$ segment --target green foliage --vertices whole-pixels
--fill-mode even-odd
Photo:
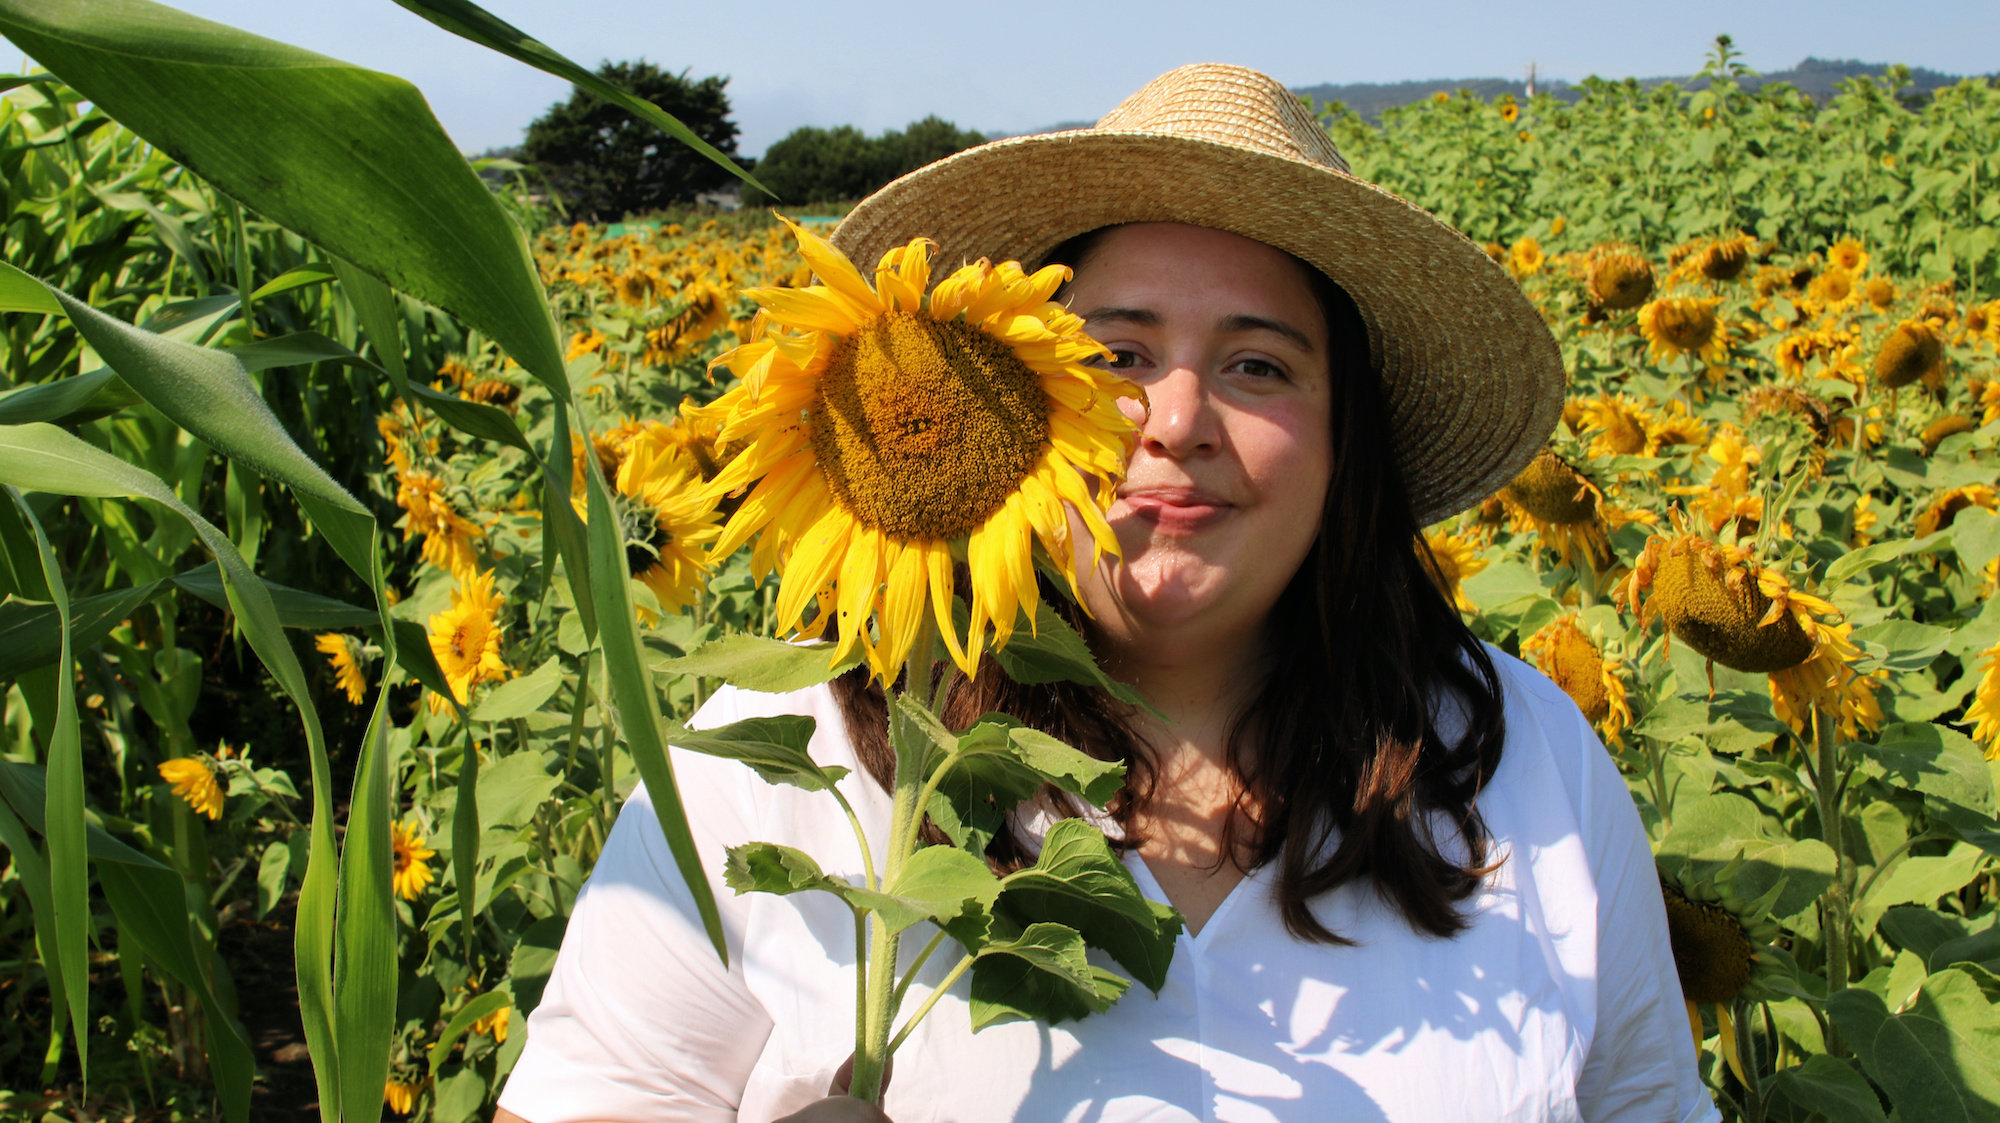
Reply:
[[[556,104],[527,127],[522,156],[561,197],[571,215],[593,221],[609,221],[686,202],[729,183],[731,176],[629,109],[579,85],[567,102]],[[600,81],[630,94],[683,122],[691,132],[726,155],[734,153],[737,133],[725,89],[728,79],[716,75],[694,80],[641,61],[603,63],[594,74]]]
[[[805,204],[858,200],[899,176],[986,140],[984,135],[931,116],[873,139],[852,126],[801,127],[771,145],[756,167],[768,195],[746,189],[745,205],[776,203],[790,208]]]

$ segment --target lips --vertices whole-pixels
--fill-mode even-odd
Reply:
[[[1117,500],[1124,512],[1155,527],[1158,531],[1170,534],[1191,534],[1209,528],[1236,508],[1224,498],[1198,488],[1169,486],[1142,486],[1121,489]]]

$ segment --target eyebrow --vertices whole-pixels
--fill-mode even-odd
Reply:
[[[1220,326],[1226,332],[1266,331],[1279,336],[1303,351],[1313,354],[1317,350],[1311,340],[1303,331],[1284,321],[1243,314],[1225,317]],[[1159,327],[1163,322],[1162,316],[1152,309],[1106,306],[1091,310],[1082,317],[1086,324],[1125,323],[1146,327]]]

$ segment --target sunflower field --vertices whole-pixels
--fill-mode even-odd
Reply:
[[[766,683],[783,621],[772,557],[722,540],[745,495],[707,488],[741,451],[713,404],[737,379],[719,355],[769,336],[749,292],[809,283],[795,235],[762,213],[607,227],[563,226],[496,167],[480,178],[407,83],[136,0],[0,0],[0,30],[45,70],[0,78],[0,333],[0,682],[6,689],[0,764],[0,1116],[98,1119],[483,1118],[517,1057],[574,902],[626,794],[644,779],[678,847],[665,745],[717,682]],[[1440,95],[1369,124],[1332,106],[1321,117],[1357,171],[1461,226],[1518,279],[1562,343],[1571,397],[1549,449],[1504,491],[1426,534],[1439,576],[1483,638],[1540,666],[1599,725],[1652,835],[1703,1075],[1730,1120],[2000,1120],[2000,574],[2000,89],[1972,81],[1906,105],[1896,80],[1855,80],[1826,104],[1781,87],[1749,91],[1724,40],[1693,90],[1592,82],[1575,104]],[[397,0],[443,28],[582,84],[590,74],[465,0]]]

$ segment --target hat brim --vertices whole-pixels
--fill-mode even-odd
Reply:
[[[1365,181],[1318,165],[1207,139],[1150,132],[1087,129],[1007,139],[975,147],[905,175],[864,200],[839,224],[832,241],[866,270],[887,251],[921,235],[937,242],[940,267],[985,258],[1035,264],[1064,240],[1101,227],[1134,222],[1176,222],[1225,230],[1283,249],[1323,271],[1351,295],[1366,323],[1400,469],[1420,523],[1426,525],[1469,508],[1512,480],[1544,446],[1560,417],[1566,383],[1559,350],[1544,320],[1511,277],[1475,244],[1425,211]]]

